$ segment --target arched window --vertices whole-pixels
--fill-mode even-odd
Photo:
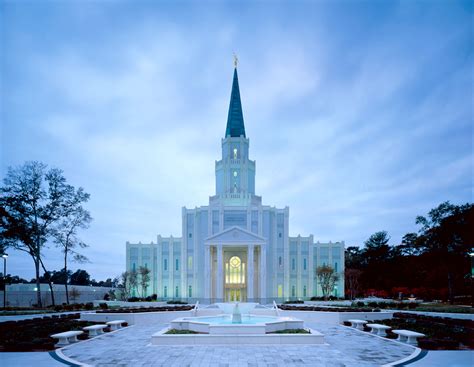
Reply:
[[[295,270],[296,266],[296,262],[294,258],[292,260],[292,270]]]
[[[164,286],[164,298],[167,298],[168,297],[167,286]]]
[[[334,269],[337,274],[338,268],[338,264],[336,261],[335,264]]]
[[[303,297],[306,297],[307,295],[307,291],[306,284],[303,288]]]
[[[175,271],[178,271],[179,269],[179,261],[177,258],[175,261]]]
[[[166,257],[164,260],[164,270],[167,271],[168,269],[168,263]]]
[[[233,159],[237,159],[238,155],[238,150],[239,149],[235,148],[233,150]]]
[[[279,266],[282,267],[282,258],[280,255],[279,260]]]
[[[305,257],[303,261],[303,266],[304,270],[307,270],[307,260]]]
[[[192,287],[191,284],[188,288],[188,298],[192,298]]]
[[[175,298],[178,298],[179,296],[179,289],[177,285],[175,288]]]

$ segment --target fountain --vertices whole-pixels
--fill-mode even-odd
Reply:
[[[242,316],[239,309],[238,305],[240,304],[236,303],[233,310],[232,317],[232,323],[235,324],[241,324],[242,322]]]
[[[170,326],[153,335],[151,344],[267,344],[319,344],[324,343],[324,335],[314,330],[306,328],[309,333],[303,334],[287,334],[275,333],[278,331],[292,329],[305,329],[303,320],[290,317],[277,315],[275,309],[263,308],[253,311],[258,303],[218,303],[213,306],[206,308],[195,308],[192,313],[193,317],[180,317],[170,322]],[[169,329],[173,329],[192,332],[189,334],[184,333],[178,335],[166,334]]]

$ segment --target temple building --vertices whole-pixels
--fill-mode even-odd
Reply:
[[[291,237],[289,229],[289,207],[279,208],[262,204],[262,197],[255,194],[256,163],[249,156],[249,140],[246,135],[239,88],[237,69],[235,64],[232,88],[225,135],[221,142],[222,148],[221,160],[215,162],[215,194],[208,199],[210,204],[192,209],[182,208],[182,234],[177,237],[163,237],[158,234],[156,243],[126,243],[126,266],[128,271],[137,270],[142,266],[152,270],[147,295],[156,294],[159,299],[172,299],[199,300],[204,303],[223,301],[254,301],[265,303],[290,299],[309,299],[314,296],[323,296],[316,274],[316,268],[324,264],[332,266],[339,277],[332,294],[338,297],[344,297],[344,241],[323,243],[314,241],[313,235]]]

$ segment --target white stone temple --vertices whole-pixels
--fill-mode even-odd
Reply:
[[[339,297],[344,297],[344,241],[324,243],[314,241],[313,235],[291,237],[289,233],[289,207],[278,208],[262,204],[262,197],[255,195],[256,164],[249,157],[249,140],[246,136],[237,73],[235,67],[225,136],[222,140],[222,157],[215,164],[216,193],[208,199],[210,204],[192,209],[182,208],[182,234],[178,237],[163,237],[158,234],[156,243],[126,243],[126,270],[137,270],[141,266],[151,269],[151,279],[146,295],[157,294],[160,299],[175,299],[198,300],[202,302],[254,301],[262,303],[292,299],[308,299],[322,294],[316,275],[316,268],[324,264],[332,266],[340,276],[332,295]]]

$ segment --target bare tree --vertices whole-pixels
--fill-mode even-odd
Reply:
[[[70,295],[69,295],[72,300],[75,301],[78,299],[81,294],[81,293],[77,288],[73,287],[70,292]]]
[[[78,237],[77,233],[79,229],[87,229],[92,219],[89,212],[82,207],[81,203],[86,202],[89,198],[89,194],[85,193],[81,187],[75,192],[76,204],[72,211],[60,220],[53,230],[54,241],[57,247],[62,248],[64,269],[67,274],[68,260],[68,255],[73,255],[73,261],[81,263],[87,262],[89,260],[83,255],[78,253],[75,249],[88,247],[88,245],[81,241]],[[65,282],[66,300],[67,304],[69,304],[68,287],[68,279],[66,278]]]
[[[322,290],[324,299],[327,300],[329,295],[333,291],[335,284],[339,279],[339,277],[331,266],[324,265],[317,268],[316,273],[318,280]]]
[[[356,269],[345,269],[344,276],[345,274],[345,283],[351,300],[354,300],[356,296],[359,289],[359,280],[363,271]]]

